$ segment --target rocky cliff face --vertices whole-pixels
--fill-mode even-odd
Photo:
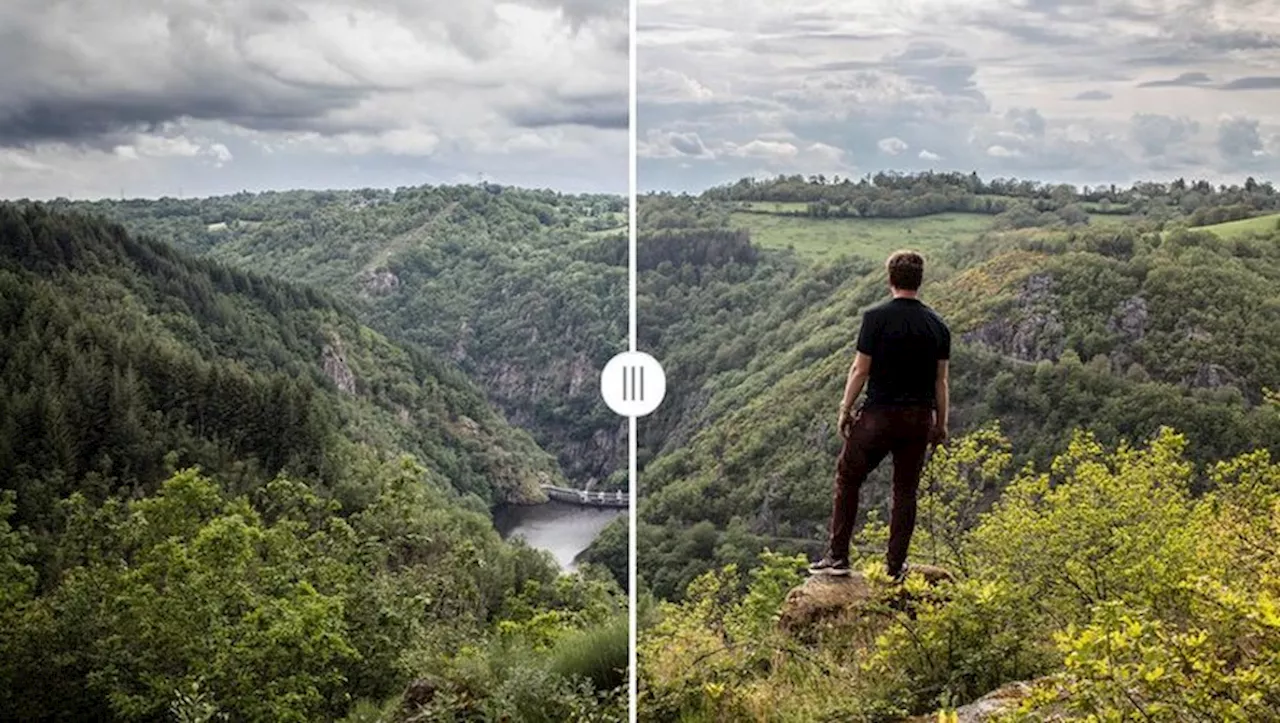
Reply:
[[[1057,360],[1065,346],[1065,328],[1061,320],[1057,302],[1053,294],[1053,277],[1046,274],[1036,274],[1028,277],[1016,298],[1014,310],[963,335],[964,342],[982,344],[1010,358],[1034,363],[1043,359]]]
[[[571,410],[594,410],[603,405],[598,388],[598,370],[584,354],[580,353],[570,358],[536,366],[507,361],[474,361],[490,397],[512,423],[529,431],[543,448],[555,454],[566,477],[577,486],[588,489],[606,479],[616,470],[624,467],[627,453],[627,424],[621,417],[594,414],[591,420],[576,418]]]
[[[355,376],[347,362],[345,352],[341,338],[335,335],[330,335],[329,341],[322,349],[322,363],[324,372],[342,392],[353,395],[357,393],[357,381]]]

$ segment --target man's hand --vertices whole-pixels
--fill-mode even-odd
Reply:
[[[842,405],[840,411],[837,425],[840,435],[843,439],[848,439],[852,429],[856,416],[848,407]]]
[[[936,417],[929,433],[929,444],[936,446],[945,443],[948,437],[947,424],[946,420],[938,420]]]

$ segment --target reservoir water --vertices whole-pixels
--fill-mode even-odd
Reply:
[[[521,538],[532,547],[551,552],[562,567],[570,571],[574,569],[574,558],[591,544],[602,530],[612,519],[626,513],[625,509],[594,508],[558,502],[550,502],[542,505],[498,507],[494,512],[494,525],[504,539]]]

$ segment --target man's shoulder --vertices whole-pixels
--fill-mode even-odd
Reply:
[[[938,311],[929,305],[923,305],[923,309],[927,315],[945,328],[947,328],[946,321]]]
[[[866,308],[863,313],[864,318],[872,318],[879,317],[892,312],[893,308],[892,299],[878,302],[871,306]]]

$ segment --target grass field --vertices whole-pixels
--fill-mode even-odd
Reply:
[[[827,260],[846,255],[858,255],[878,259],[898,248],[909,247],[925,252],[941,248],[953,241],[971,238],[991,226],[992,217],[984,214],[946,213],[908,219],[855,218],[823,219],[777,215],[755,212],[739,212],[732,215],[731,222],[734,227],[749,229],[754,242],[765,248],[792,248],[804,257],[820,260]]]
[[[1207,226],[1196,227],[1195,230],[1211,232],[1223,238],[1229,238],[1273,231],[1280,227],[1280,214],[1272,214]]]
[[[796,212],[805,212],[810,204],[807,202],[783,202],[761,201],[747,201],[741,203],[741,207],[748,212],[761,213],[772,213],[776,214]]]

